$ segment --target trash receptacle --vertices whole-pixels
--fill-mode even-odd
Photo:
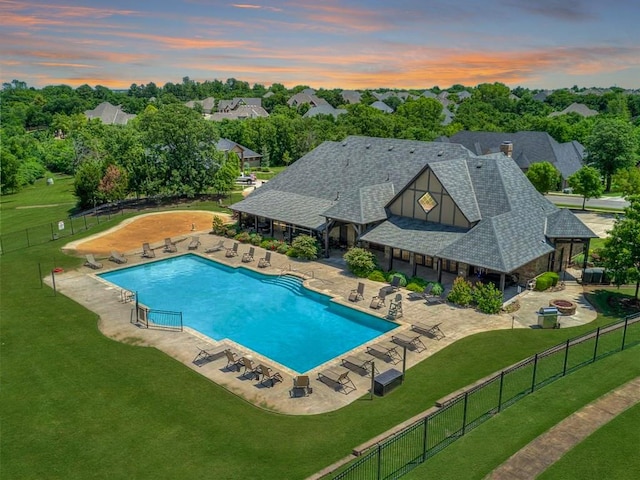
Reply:
[[[538,312],[538,325],[542,328],[558,328],[558,318],[559,312],[556,307],[541,307]]]

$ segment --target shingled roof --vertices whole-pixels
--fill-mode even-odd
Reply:
[[[426,255],[436,256],[504,272],[509,272],[553,250],[550,240],[554,238],[591,238],[597,236],[569,211],[562,211],[537,192],[514,162],[502,154],[476,156],[459,144],[350,136],[344,142],[325,142],[243,200],[233,205],[233,210],[319,230],[323,230],[325,218],[372,227],[359,239]],[[473,226],[468,229],[390,215],[385,207],[427,168],[429,167]]]
[[[120,106],[115,106],[108,102],[101,102],[95,109],[84,111],[85,115],[89,120],[97,118],[101,120],[101,123],[115,125],[126,125],[128,121],[136,117],[136,115],[125,113]]]
[[[546,132],[525,131],[510,133],[470,131],[461,131],[450,137],[449,141],[453,143],[460,143],[477,155],[499,152],[501,143],[508,141],[513,143],[513,152],[512,157],[521,169],[526,170],[534,163],[546,161],[554,165],[565,179],[581,168],[583,163],[584,149],[578,141],[559,143]]]

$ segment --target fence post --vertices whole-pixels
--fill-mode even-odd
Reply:
[[[0,236],[0,254],[4,254],[4,249],[2,243],[2,236]]]
[[[568,360],[569,349],[570,347],[570,343],[569,339],[567,339],[565,349],[565,355],[563,367],[563,376],[566,376]]]
[[[89,229],[88,228],[86,219],[86,215],[87,214],[83,215],[83,218],[85,226],[85,230]]]
[[[468,398],[468,392],[465,392],[464,399],[463,419],[462,430],[462,435],[465,435],[466,431],[466,420],[467,416]]]
[[[629,320],[629,316],[628,316],[623,320],[625,320],[625,324],[623,330],[622,343],[621,347],[621,351],[624,350],[626,338],[627,328]]]
[[[74,229],[73,222],[73,218],[71,216],[69,217],[71,228],[71,234],[74,235]]]
[[[538,354],[536,353],[534,357],[534,362],[532,375],[532,379],[531,392],[533,393],[535,389],[536,372],[537,368],[538,358]]]
[[[379,442],[377,451],[378,455],[377,472],[377,479],[380,480],[381,476],[381,445]]]
[[[503,393],[504,375],[504,369],[500,374],[500,385],[499,389],[498,408],[498,412],[502,411],[501,410]]]
[[[423,441],[423,455],[422,462],[425,462],[427,457],[427,451],[428,447],[427,438],[428,437],[427,433],[428,421],[428,417],[425,417],[424,420]]]
[[[598,344],[600,333],[600,328],[602,327],[598,327],[596,333],[595,341],[594,346],[594,350],[592,362],[595,362],[597,355]]]
[[[55,241],[55,236],[53,224],[54,223],[50,223],[51,231],[52,242],[54,239]]]
[[[54,291],[54,296],[58,295],[57,294],[55,279],[55,274],[54,270],[51,270],[52,282],[53,289]]]
[[[180,330],[182,333],[183,329],[183,315],[181,311],[180,313]]]
[[[30,247],[30,243],[28,231],[28,227],[27,229],[25,229],[27,241],[27,247]]]

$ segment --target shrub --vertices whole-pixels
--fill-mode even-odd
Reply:
[[[315,238],[308,235],[300,235],[292,241],[291,248],[287,253],[288,256],[309,260],[313,260],[317,258],[319,249],[318,244]]]
[[[473,287],[473,297],[479,311],[488,314],[496,314],[500,312],[503,302],[504,302],[503,293],[491,283],[486,284],[479,282]]]
[[[375,270],[369,274],[367,278],[372,281],[381,282],[386,282],[386,278],[384,274],[385,273],[380,270],[377,269]]]
[[[387,278],[387,280],[390,284],[395,276],[400,278],[399,285],[401,287],[405,287],[407,284],[407,280],[406,275],[400,272],[396,272],[392,271],[393,272],[390,272]]]
[[[237,232],[238,231],[234,228],[228,228],[226,231],[226,236],[229,238],[233,238],[236,236]]]
[[[229,228],[225,225],[223,218],[217,215],[213,216],[212,224],[212,228],[211,233],[217,235],[224,236]]]
[[[429,282],[426,280],[420,277],[413,277],[408,280],[408,283],[407,288],[409,288],[409,285],[413,283],[419,286],[421,292],[426,287]]]
[[[249,242],[250,238],[250,234],[247,232],[241,232],[237,234],[236,234],[234,238],[238,241],[242,243],[246,243]]]
[[[259,246],[262,241],[262,237],[261,235],[256,233],[251,233],[253,234],[250,234],[249,242],[253,245],[255,246]]]
[[[470,282],[462,277],[457,277],[454,281],[452,289],[447,298],[448,301],[454,304],[465,307],[470,305],[473,301],[473,288]]]
[[[291,248],[287,243],[283,242],[277,246],[277,250],[276,251],[281,254],[287,254],[290,248]]]
[[[364,278],[373,272],[376,268],[376,259],[373,253],[365,249],[358,247],[352,247],[343,256],[349,270],[356,276]]]
[[[559,279],[559,275],[554,272],[546,272],[536,278],[535,290],[539,291],[543,291],[553,286],[557,285]]]
[[[414,292],[422,292],[424,289],[424,287],[417,283],[410,280],[406,287],[407,290]]]
[[[433,283],[433,287],[432,288],[431,293],[436,296],[440,296],[444,292],[444,288],[441,283],[437,282],[431,282]]]

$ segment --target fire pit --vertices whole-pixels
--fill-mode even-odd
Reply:
[[[559,299],[554,299],[549,302],[550,307],[556,307],[561,315],[566,316],[575,314],[577,306],[575,302],[567,300]]]

